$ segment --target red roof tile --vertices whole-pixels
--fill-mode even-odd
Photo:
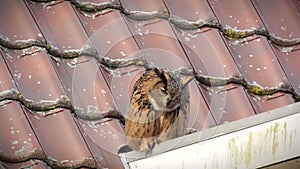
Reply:
[[[176,38],[176,36],[173,31],[168,22],[155,19],[156,20],[151,20],[141,24],[131,20],[127,18],[127,23],[135,36],[136,40],[147,60],[151,61],[154,66],[171,69],[176,69],[182,66],[188,66],[190,63],[186,57],[185,53],[181,48],[180,44]],[[214,126],[215,124],[214,120],[211,114],[208,109],[204,100],[196,85],[191,85],[190,88],[191,98],[190,100],[191,104],[199,105],[199,106],[191,108],[190,119],[189,127],[200,129]],[[143,5],[143,2],[135,2],[135,3],[127,1],[125,2],[121,1],[125,8],[131,10],[131,8],[136,10],[147,11],[166,11],[164,4],[159,1],[153,1],[147,5]]]
[[[281,85],[288,86],[290,85],[284,73],[279,64],[275,55],[272,50],[267,41],[264,37],[259,37],[248,42],[235,45],[227,39],[226,43],[229,49],[232,54],[234,59],[242,74],[246,81],[252,83],[256,83],[262,86],[271,88],[281,86]],[[247,1],[232,2],[228,1],[210,1],[211,6],[221,23],[227,24],[231,27],[238,29],[248,29],[254,27],[263,27],[263,25],[251,2]],[[280,95],[280,97],[276,97],[273,99],[265,99],[255,98],[251,99],[255,109],[258,112],[263,112],[277,107],[281,107],[288,104],[293,103],[293,99],[288,95]],[[235,6],[230,4],[235,3]],[[243,13],[240,12],[242,9]]]
[[[181,31],[174,27],[176,33],[179,38],[181,43],[190,59],[192,64],[196,71],[207,76],[220,77],[224,77],[239,76],[239,72],[219,33],[215,30],[208,30],[204,32],[188,31]],[[251,106],[248,102],[248,100],[241,87],[230,91],[226,92],[227,87],[217,87],[206,90],[202,90],[214,117],[218,124],[228,121],[236,120],[242,118],[253,115],[254,113]],[[214,18],[213,13],[207,3],[203,1],[190,1],[184,4],[171,2],[167,1],[166,3],[170,10],[171,15],[173,15],[189,21],[197,21],[199,18],[207,20]],[[232,101],[236,99],[243,103],[231,110]],[[183,11],[190,11],[188,12],[181,12]],[[228,89],[233,87],[231,85]]]
[[[1,129],[0,136],[1,140],[0,149],[0,155],[1,159],[5,159],[5,161],[10,162],[21,161],[25,161],[31,158],[40,158],[44,159],[45,155],[30,125],[27,121],[27,116],[23,112],[23,110],[19,103],[10,101],[6,102],[5,101],[1,103],[0,112]],[[15,88],[13,89],[17,89],[15,85],[6,66],[2,56],[0,58],[1,67],[0,65],[1,72],[0,81],[0,85],[1,91],[9,90]]]
[[[284,2],[279,0],[270,0],[262,1],[252,0],[253,3],[256,8],[258,13],[262,16],[261,18],[265,25],[268,30],[276,35],[282,38],[292,39],[293,38],[298,38],[300,35],[299,29],[300,25],[300,21],[299,20],[300,14],[293,2],[292,0],[288,0]],[[280,16],[275,17],[274,14],[280,14]],[[277,10],[267,10],[271,8],[275,9]]]
[[[300,4],[298,0],[272,0],[258,1],[254,0],[200,1],[195,0],[185,1],[151,1],[125,0],[111,2],[106,0],[91,0],[94,4],[83,1],[60,1],[44,3],[29,1],[0,1],[0,22],[5,24],[0,25],[0,115],[0,167],[13,168],[22,167],[45,168],[51,167],[96,168],[122,168],[122,164],[117,152],[120,147],[126,143],[121,119],[109,118],[102,119],[107,113],[118,112],[125,116],[127,111],[134,84],[141,74],[145,71],[145,67],[133,65],[117,69],[109,68],[108,59],[114,63],[132,58],[145,59],[149,67],[156,67],[178,71],[185,67],[193,70],[195,78],[189,85],[191,107],[188,127],[200,130],[243,118],[300,101],[300,85],[298,72],[300,36]],[[52,107],[50,103],[58,104]],[[93,13],[88,11],[98,11]]]
[[[299,28],[300,30],[300,19],[299,21],[300,14],[299,9],[297,10],[291,1],[282,2],[282,1],[252,1],[257,9],[258,13],[263,16],[262,19],[269,31],[277,36],[284,38],[290,39],[299,37],[300,35]],[[298,94],[300,90],[300,81],[298,80],[300,76],[297,63],[300,63],[299,53],[300,45],[292,47],[282,47],[273,45],[273,50],[276,54],[278,59],[284,70],[288,79],[295,90]],[[266,11],[265,7],[273,5],[275,10],[271,10],[268,12],[264,12]],[[275,17],[275,14],[277,14],[280,13],[280,17]],[[298,6],[300,3],[298,0]],[[287,52],[281,52],[285,50]]]
[[[1,51],[0,54],[0,65],[1,63],[0,70],[1,75],[0,78],[0,87],[1,91],[10,90],[8,89],[16,88],[14,80],[13,81],[10,73],[2,56],[3,56]]]
[[[294,2],[296,5],[299,11],[300,11],[300,1],[298,0],[294,0]]]
[[[106,112],[112,109],[116,109],[112,96],[101,72],[98,68],[97,62],[93,58],[83,57],[73,59],[71,62],[66,61],[62,63],[55,64],[57,71],[61,78],[66,90],[69,91],[68,94],[69,98],[72,98],[74,106],[84,109],[88,113],[96,113]],[[38,4],[31,6],[34,17],[39,21],[41,30],[43,31],[47,41],[51,41],[53,45],[62,50],[71,49],[78,49],[85,45],[88,45],[88,37],[81,24],[79,19],[74,20],[69,18],[77,18],[74,10],[68,2],[64,2],[54,6],[47,10],[44,10],[42,6]],[[117,150],[124,142],[124,137],[121,133],[120,126],[117,122],[113,121],[114,122],[102,123],[106,125],[91,128],[92,125],[80,123],[83,130],[89,138],[104,150],[102,153],[104,159],[108,162],[113,159],[113,161],[120,163],[118,156],[116,154]],[[64,11],[66,15],[62,15],[57,18],[57,15],[61,14],[57,11]],[[107,167],[114,168],[112,163],[108,163]],[[113,148],[107,151],[107,145]],[[73,26],[73,29],[68,29]],[[60,25],[66,25],[63,27]],[[94,147],[91,144],[90,147]]]
[[[1,116],[1,127],[2,125],[1,132],[1,146],[0,144],[1,154],[2,158],[10,162],[13,162],[17,160],[25,161],[31,158],[38,158],[45,159],[45,155],[30,125],[26,120],[28,118],[24,114],[22,108],[18,103],[13,102],[3,105],[0,110]]]
[[[90,166],[94,165],[94,161],[87,147],[78,145],[86,144],[85,143],[82,136],[72,118],[72,116],[68,110],[62,110],[63,112],[53,116],[49,116],[46,118],[37,118],[31,114],[26,109],[25,113],[28,114],[28,119],[33,126],[33,129],[46,155],[45,160],[49,163],[53,163],[53,166]],[[35,102],[42,100],[54,100],[64,94],[59,80],[56,74],[49,57],[47,56],[46,52],[42,51],[32,55],[21,57],[23,58],[18,57],[23,53],[20,51],[7,50],[5,54],[6,55],[5,59],[7,64],[14,76],[15,81],[18,87],[25,98],[29,98]],[[14,29],[17,34],[22,37],[28,36],[29,39],[35,38],[39,33],[34,21],[30,16],[26,6],[21,2],[9,2],[13,5],[16,6],[20,9],[21,17],[23,17],[23,22],[30,22],[21,27],[16,28]],[[58,145],[64,147],[64,151],[57,149]],[[31,27],[26,27],[27,24]],[[17,17],[19,16],[13,15],[11,15]],[[75,149],[74,147],[79,147]]]

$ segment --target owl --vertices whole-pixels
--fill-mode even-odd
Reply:
[[[137,81],[134,86],[129,108],[126,116],[125,127],[126,138],[128,146],[133,150],[149,153],[154,148],[155,144],[174,138],[184,135],[186,131],[190,108],[189,101],[188,83],[190,80],[186,81],[177,73],[155,68],[153,69],[148,69]]]

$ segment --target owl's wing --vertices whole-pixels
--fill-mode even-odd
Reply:
[[[159,126],[159,122],[156,118],[156,112],[149,106],[143,106],[132,103],[127,114],[125,125],[125,131],[128,145],[134,150],[143,151],[151,151],[151,150],[154,146],[156,136],[158,132]]]

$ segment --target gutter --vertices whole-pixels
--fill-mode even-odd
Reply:
[[[166,141],[155,146],[150,156],[143,153],[134,151],[126,153],[119,154],[125,168],[131,169],[148,168],[206,168],[208,169],[213,168],[217,169],[230,168],[260,168],[277,164],[291,160],[300,159],[300,103],[296,103],[260,114],[228,123],[174,139]],[[300,164],[298,160],[296,161],[300,169]]]

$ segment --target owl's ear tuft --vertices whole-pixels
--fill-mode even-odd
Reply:
[[[160,76],[161,75],[161,71],[157,68],[155,68],[153,69],[157,76]]]
[[[194,78],[194,76],[183,76],[181,79],[181,83],[183,87],[184,87],[190,83]]]
[[[157,68],[155,68],[153,69],[157,76],[160,77],[163,82],[167,85],[168,81],[167,79],[169,78],[165,77],[168,75],[166,75],[167,73],[166,72]]]

